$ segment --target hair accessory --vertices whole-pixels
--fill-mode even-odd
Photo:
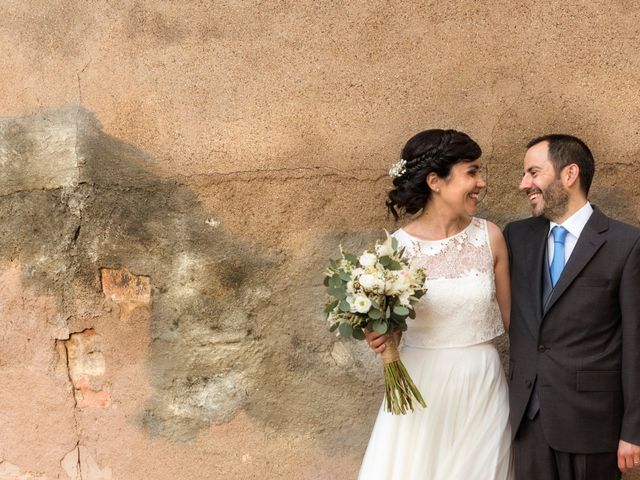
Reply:
[[[402,176],[406,171],[406,160],[402,159],[401,159],[393,165],[392,166],[389,171],[389,176],[393,178],[396,178]]]

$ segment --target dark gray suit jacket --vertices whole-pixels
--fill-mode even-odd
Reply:
[[[542,281],[549,222],[542,218],[532,218],[508,224],[504,231],[509,251],[512,294],[510,337],[510,421],[514,437],[521,423],[535,381],[540,401],[540,419],[545,437],[552,448],[559,451],[584,454],[616,451],[619,439],[640,445],[640,230],[609,218],[595,207],[546,305],[542,301]]]

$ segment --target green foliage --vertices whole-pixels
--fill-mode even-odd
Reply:
[[[339,299],[338,301],[337,299],[332,301],[326,305],[324,311],[326,314],[330,314],[338,305],[339,303]]]
[[[338,274],[340,279],[345,282],[349,282],[351,279],[351,277],[349,273],[343,270],[339,270]]]
[[[329,287],[334,288],[338,288],[342,287],[343,283],[343,282],[340,277],[340,275],[336,273],[330,278],[329,283]]]
[[[373,329],[378,333],[383,334],[387,333],[389,330],[389,323],[383,320],[374,320],[372,324]]]
[[[399,262],[395,260],[390,260],[389,264],[387,266],[388,269],[393,271],[397,271],[402,270],[402,264]]]
[[[354,328],[353,329],[352,335],[354,339],[359,340],[364,340],[365,338],[365,334],[362,328],[356,328],[358,327]]]
[[[353,332],[353,328],[350,324],[346,322],[343,322],[339,324],[338,330],[340,335],[344,337],[351,337]]]
[[[350,253],[343,253],[343,257],[350,263],[355,266],[358,266],[358,258],[354,255]]]
[[[346,289],[344,288],[335,288],[329,287],[327,290],[327,294],[330,296],[335,298],[339,300],[343,300],[346,299]]]
[[[409,309],[403,306],[395,306],[393,309],[393,313],[398,316],[403,317],[405,317],[409,315],[410,311]]]

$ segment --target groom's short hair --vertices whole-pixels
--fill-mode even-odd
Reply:
[[[565,166],[575,163],[579,168],[579,176],[581,188],[586,197],[589,191],[595,171],[595,167],[593,155],[585,142],[574,136],[566,134],[548,134],[536,138],[530,141],[527,145],[527,149],[532,147],[537,144],[544,142],[548,142],[548,154],[557,175]]]

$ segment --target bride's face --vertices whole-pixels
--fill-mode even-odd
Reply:
[[[440,188],[440,192],[435,192],[436,195],[456,213],[472,215],[476,213],[478,206],[480,193],[487,185],[482,172],[482,164],[480,159],[469,162],[460,162],[454,165],[449,176],[445,179],[440,179],[437,188]]]

